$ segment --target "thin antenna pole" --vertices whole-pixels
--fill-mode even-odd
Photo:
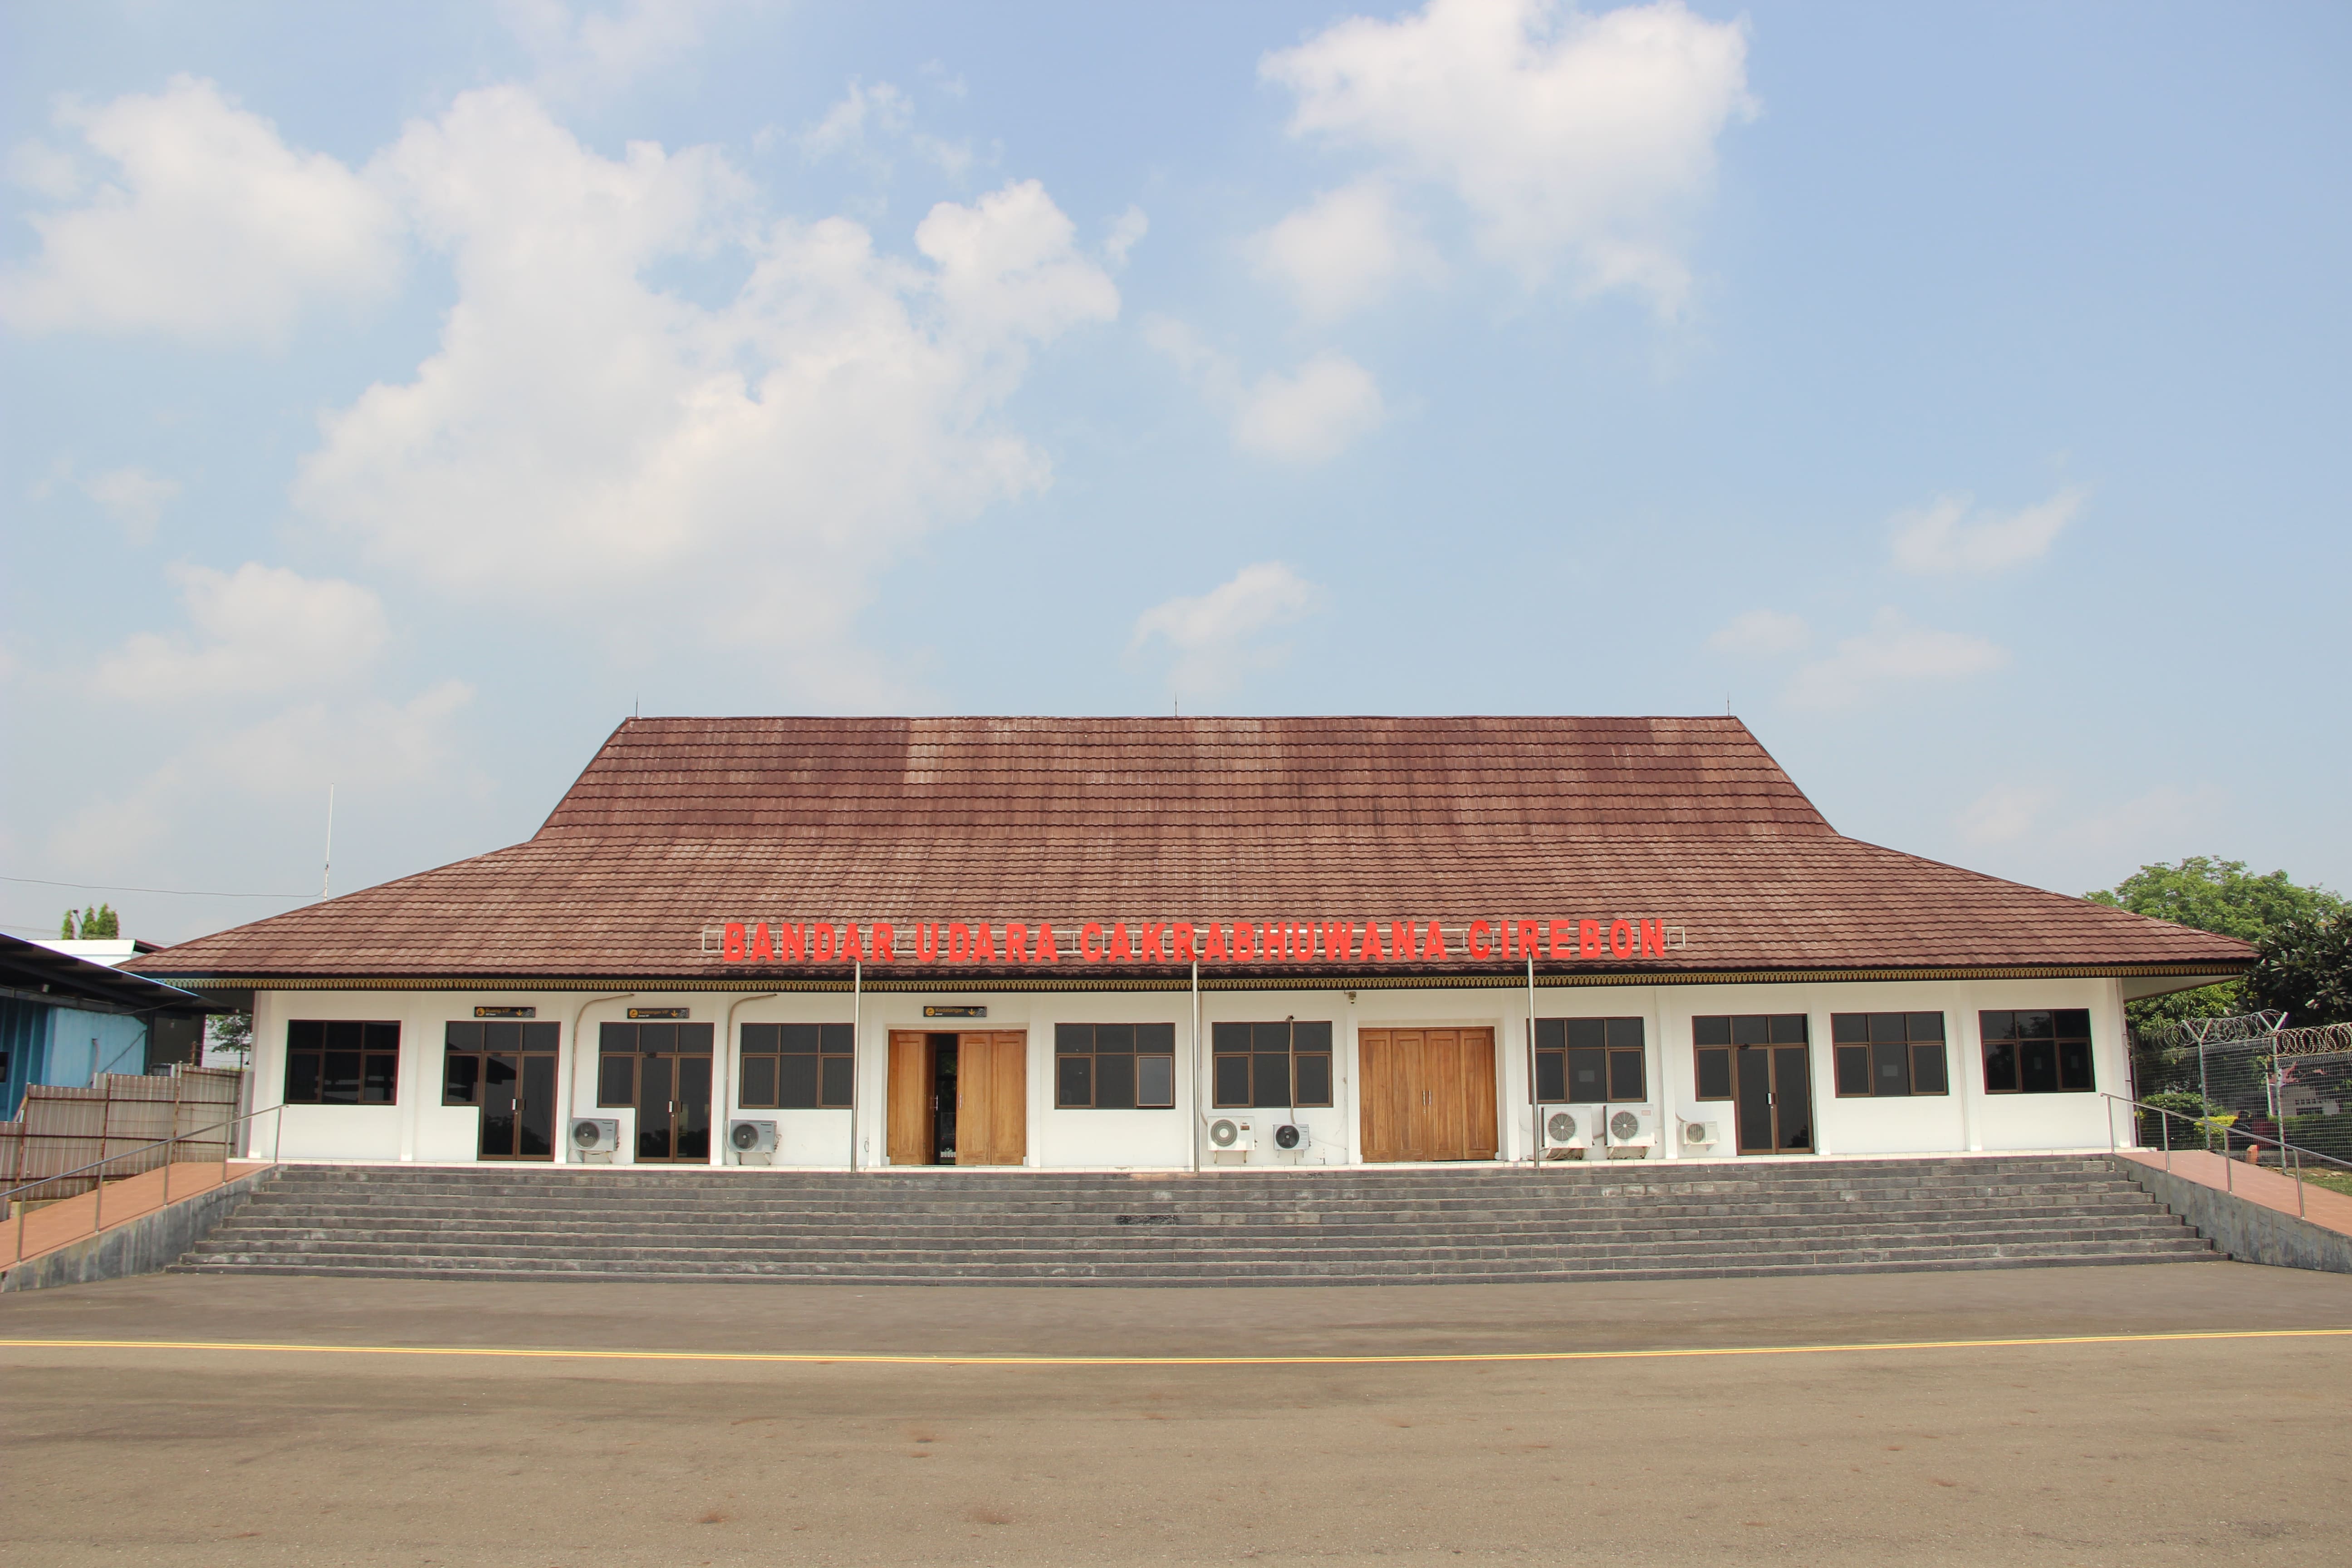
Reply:
[[[331,782],[327,813],[325,854],[322,863],[321,900],[326,900],[330,895],[329,891],[331,868],[331,849],[335,784]]]

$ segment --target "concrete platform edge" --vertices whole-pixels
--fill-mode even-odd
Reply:
[[[2273,1266],[2352,1274],[2352,1237],[2157,1168],[2116,1155],[2114,1165],[2233,1260]]]
[[[182,1257],[283,1170],[274,1166],[257,1171],[80,1240],[37,1255],[0,1272],[0,1293],[32,1290],[158,1272]]]

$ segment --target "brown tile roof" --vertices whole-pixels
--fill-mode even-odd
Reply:
[[[1034,718],[632,720],[614,733],[541,827],[537,839],[743,837],[815,833],[868,843],[950,832],[1049,840],[1118,833],[1162,846],[1197,836],[1294,841],[1303,835],[1364,828],[1513,841],[1530,834],[1741,835],[1831,832],[1827,823],[1738,720],[1727,718],[1541,718],[1047,719]]]
[[[903,961],[920,921],[1053,922],[1063,948],[1059,965],[1006,972],[1070,980],[1112,972],[1078,957],[1079,921],[1436,920],[1447,926],[1453,970],[1504,967],[1466,963],[1461,928],[1472,920],[1652,919],[1682,929],[1685,945],[1661,957],[1538,967],[1685,973],[1785,970],[2125,966],[2243,967],[2252,954],[2244,944],[1839,837],[1736,719],[1252,719],[639,720],[623,724],[530,842],[163,951],[136,964],[157,976],[611,977],[743,981],[780,973],[704,952],[703,932],[730,921],[891,921],[902,957],[888,978],[946,973]]]

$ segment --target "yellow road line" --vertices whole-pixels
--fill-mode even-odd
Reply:
[[[319,1354],[826,1365],[1110,1367],[1320,1366],[1562,1362],[1822,1354],[2310,1338],[2352,1337],[2352,1327],[2322,1329],[2197,1331],[1802,1345],[1580,1351],[1314,1355],[1155,1356],[1055,1356],[753,1352],[495,1347],[350,1345],[228,1342],[0,1338],[0,1349],[127,1350]]]

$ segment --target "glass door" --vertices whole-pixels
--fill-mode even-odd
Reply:
[[[1738,1149],[1740,1153],[1811,1152],[1812,1148],[1809,1047],[1754,1045],[1736,1047],[1736,1115]]]

